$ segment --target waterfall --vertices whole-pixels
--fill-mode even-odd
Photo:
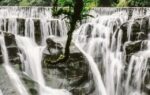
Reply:
[[[26,19],[25,24],[25,36],[28,37],[32,38],[33,41],[35,41],[35,34],[34,23],[32,19]]]
[[[149,31],[150,19],[143,23],[144,20],[147,20],[147,18],[150,14],[150,8],[95,8],[89,12],[95,18],[89,18],[81,25],[77,26],[77,28],[74,32],[73,39],[75,45],[84,56],[87,61],[86,65],[88,65],[90,70],[89,71],[90,78],[94,81],[95,88],[91,95],[144,95],[144,90],[143,86],[145,86],[144,82],[149,72],[150,45]],[[0,31],[4,31],[0,35],[0,43],[2,54],[4,61],[3,67],[4,67],[12,83],[19,95],[30,95],[26,86],[19,77],[19,74],[16,73],[14,67],[10,65],[9,58],[8,47],[5,42],[5,35],[9,36],[9,34],[13,34],[15,41],[13,47],[16,45],[18,51],[17,54],[21,60],[21,64],[23,69],[22,74],[24,74],[37,84],[38,95],[71,95],[71,93],[65,89],[59,89],[47,86],[43,72],[42,64],[43,52],[46,47],[46,41],[48,37],[52,37],[52,40],[56,35],[56,38],[64,39],[67,35],[68,26],[65,20],[61,20],[62,16],[55,18],[52,15],[51,8],[47,7],[8,7],[0,7]],[[126,47],[130,42],[132,46],[134,42],[135,43],[143,43],[138,46],[132,49],[132,48],[128,49],[133,52],[128,54]],[[135,32],[134,28],[141,29]],[[72,87],[68,88],[66,89],[72,90]],[[0,90],[0,95],[3,90],[4,89]],[[146,25],[148,25],[148,29],[146,29]],[[145,44],[145,47],[141,46]],[[141,26],[144,24],[145,26]],[[139,32],[136,34],[134,33]],[[10,38],[7,39],[10,40]]]
[[[44,78],[42,72],[42,65],[41,67],[42,63],[41,65],[42,57],[42,53],[45,47],[44,46],[40,46],[36,45],[36,44],[32,38],[31,39],[26,37],[24,37],[16,36],[16,39],[18,47],[19,47],[23,54],[22,53],[23,58],[22,56],[22,62],[24,63],[26,71],[25,69],[25,71],[27,74],[28,75],[35,81],[39,84],[39,95],[70,95],[67,91],[63,90],[58,90],[50,88],[46,86]]]
[[[93,18],[88,22],[75,31],[74,36],[74,41],[76,45],[79,49],[85,56],[89,63],[89,65],[91,69],[92,75],[94,79],[95,85],[98,91],[95,95],[143,95],[141,90],[142,86],[142,83],[144,80],[148,70],[148,64],[147,66],[149,55],[149,48],[145,49],[145,51],[136,54],[131,57],[130,61],[127,66],[125,62],[124,56],[127,56],[124,54],[126,53],[121,50],[122,46],[123,31],[122,30],[118,30],[122,24],[128,21],[128,11],[123,9],[118,10],[113,8],[108,8],[100,9],[95,9],[97,12],[96,18]],[[144,15],[143,10],[139,11],[141,9],[135,9],[131,18],[133,18],[130,22],[127,28],[127,42],[130,42],[131,40],[132,31],[133,19],[136,19],[136,17],[140,17]],[[147,43],[147,47],[149,47],[148,45]],[[148,15],[148,11],[147,14],[145,15]],[[123,77],[126,76],[128,77]]]
[[[20,95],[29,95],[26,89],[20,79],[16,72],[14,71],[9,62],[8,58],[8,54],[7,49],[5,45],[4,37],[3,37],[1,33],[0,38],[0,43],[2,50],[3,57],[4,63],[4,67],[10,78],[10,79],[12,82],[14,86],[17,90]]]
[[[34,81],[38,84],[38,94],[41,95],[71,95],[67,90],[63,89],[56,89],[46,86],[44,78],[42,71],[42,63],[41,65],[42,60],[43,50],[45,49],[46,45],[45,41],[47,37],[51,35],[58,36],[62,36],[66,35],[67,29],[65,22],[58,19],[56,19],[52,18],[51,13],[51,9],[49,8],[44,8],[46,9],[36,7],[34,8],[26,8],[28,7],[23,8],[13,7],[12,11],[10,11],[11,9],[5,7],[1,7],[0,12],[0,30],[3,31],[11,33],[15,35],[16,42],[18,47],[20,51],[19,55],[22,63],[24,64],[24,73],[28,76]],[[20,95],[30,95],[25,88],[25,87],[21,82],[18,75],[14,72],[13,68],[9,65],[8,58],[8,53],[5,44],[4,39],[4,35],[0,35],[1,37],[1,45],[3,52],[4,59],[5,63],[4,66],[12,82],[18,91]],[[39,45],[37,44],[36,33],[37,33],[41,34]],[[38,24],[37,28],[34,27]],[[66,26],[65,27],[65,28],[62,27]]]
[[[141,83],[145,77],[145,75],[147,72],[147,66],[146,68],[147,64],[147,57],[150,57],[150,56],[148,56],[142,55],[144,56],[135,57],[137,56],[132,56],[132,58],[131,58],[129,67],[128,71],[128,75],[126,81],[126,95],[134,94],[138,93],[136,94],[140,95]],[[130,85],[134,85],[135,87],[136,88],[131,88]],[[131,79],[132,73],[133,71],[133,76]],[[132,79],[132,83],[128,83],[131,81]],[[147,52],[149,52],[148,50]],[[135,67],[134,65],[135,63]]]
[[[101,75],[96,64],[91,56],[89,56],[86,52],[81,49],[83,48],[79,48],[81,47],[77,44],[76,45],[80,51],[84,54],[89,62],[89,66],[90,65],[94,78],[94,82],[95,81],[98,88],[98,90],[102,93],[98,93],[102,95],[107,95],[106,92],[106,90],[102,81]]]

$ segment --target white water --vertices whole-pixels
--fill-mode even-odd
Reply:
[[[106,92],[106,90],[102,81],[101,75],[96,64],[91,56],[86,53],[78,44],[75,44],[78,48],[85,56],[89,62],[89,64],[93,74],[94,80],[96,82],[95,85],[97,85],[98,89],[101,93],[98,94],[103,95],[107,95]]]
[[[25,24],[25,36],[28,37],[32,38],[33,41],[35,41],[35,34],[34,23],[33,19],[26,19]]]
[[[126,11],[119,11],[121,12],[112,13],[105,15],[98,15],[88,23],[84,24],[78,29],[75,31],[74,38],[76,45],[83,54],[84,54],[88,61],[91,69],[92,74],[94,78],[95,84],[98,91],[99,92],[95,94],[98,95],[142,95],[143,92],[141,91],[142,83],[144,79],[147,72],[147,67],[148,69],[147,62],[148,58],[150,58],[149,49],[149,48],[145,50],[145,51],[138,54],[132,56],[130,62],[126,64],[130,64],[126,66],[124,58],[125,54],[120,50],[121,48],[122,31],[120,29],[118,34],[117,39],[115,37],[117,32],[117,28],[116,30],[113,29],[116,25],[118,29],[120,25],[127,21],[128,17],[128,12]],[[127,35],[129,42],[131,38],[132,25],[133,21],[131,21],[127,30]],[[143,15],[142,12],[135,10],[133,15],[132,18],[138,17]],[[124,78],[124,73],[128,76]],[[128,68],[127,73],[124,72],[126,72],[126,68]],[[110,9],[106,10],[107,11]]]
[[[70,95],[70,93],[65,90],[61,90],[53,89],[49,87],[46,86],[44,78],[42,72],[42,68],[41,64],[42,58],[42,53],[45,47],[44,46],[40,46],[36,45],[36,44],[32,39],[25,37],[16,36],[16,38],[17,44],[22,53],[22,62],[24,63],[25,67],[25,71],[27,74],[28,75],[35,81],[39,84],[39,95]]]
[[[16,72],[14,71],[9,62],[8,58],[8,54],[7,49],[5,45],[4,36],[1,36],[4,34],[1,34],[0,37],[0,43],[2,51],[4,63],[4,67],[7,73],[8,74],[11,81],[13,85],[16,89],[20,95],[29,95],[26,89],[20,79]]]
[[[25,70],[24,69],[25,74],[26,74],[38,84],[38,94],[41,95],[71,95],[71,93],[64,89],[54,89],[50,87],[46,86],[44,78],[42,71],[42,63],[41,65],[42,57],[42,53],[46,46],[45,45],[45,41],[46,39],[49,35],[62,36],[66,35],[67,28],[64,21],[62,21],[58,19],[53,19],[51,15],[50,8],[43,8],[45,9],[39,8],[23,8],[13,7],[13,9],[11,12],[9,8],[3,7],[0,9],[1,16],[0,14],[0,30],[5,31],[7,31],[13,34],[15,34],[16,42],[21,52],[19,55],[23,64],[24,64]],[[5,63],[7,63],[4,66],[6,70],[7,71],[11,81],[14,85],[18,91],[20,95],[29,95],[26,90],[24,85],[21,82],[18,75],[14,72],[13,68],[9,65],[8,59],[8,55],[5,44],[2,38],[5,36],[1,35],[1,45],[4,53],[3,54]],[[38,45],[36,44],[35,33],[36,32],[34,27],[35,21],[35,19],[39,21],[41,34],[42,35],[41,38],[42,42],[40,44],[42,45]],[[19,36],[20,34],[19,35],[18,23],[17,19],[19,19],[19,18],[23,19],[25,21],[24,24],[24,36]],[[60,34],[57,34],[57,30],[59,29]],[[8,25],[6,23],[7,21]],[[50,25],[53,24],[52,26]]]
[[[3,94],[0,88],[0,95],[4,95]]]
[[[150,57],[149,53],[147,57],[147,55],[142,55],[141,57],[141,55],[137,57],[136,56],[132,56],[131,60],[130,61],[129,69],[128,70],[128,74],[125,85],[126,95],[135,95],[133,94],[138,93],[140,95],[141,84],[145,77],[145,75],[147,72],[147,58]],[[132,88],[133,84],[135,87],[136,88]],[[150,53],[148,52],[150,51],[147,51],[143,54],[146,54],[146,52]],[[131,81],[132,79],[132,83],[128,83]],[[135,63],[135,67],[134,65]],[[133,72],[133,76],[132,74]],[[131,77],[132,76],[134,77]]]

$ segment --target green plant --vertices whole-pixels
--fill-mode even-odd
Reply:
[[[83,0],[69,0],[63,1],[65,0],[60,0],[60,3],[59,0],[54,0],[53,6],[52,10],[53,8],[53,16],[65,15],[64,19],[65,18],[68,19],[69,23],[68,21],[69,25],[69,30],[67,34],[67,39],[65,47],[65,52],[63,57],[59,57],[57,60],[52,62],[50,61],[47,63],[55,64],[67,61],[69,57],[70,51],[70,47],[72,39],[72,37],[73,33],[76,28],[77,23],[84,19],[85,18],[92,15],[88,15],[87,10],[86,12],[87,8],[87,6],[86,8],[87,3],[91,2],[89,1],[83,2]]]
[[[150,0],[128,0],[129,6],[134,7],[149,7],[150,5]]]

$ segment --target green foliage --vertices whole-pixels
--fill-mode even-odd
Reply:
[[[58,58],[58,60],[51,62],[53,61],[51,61],[47,63],[56,64],[61,63],[67,61],[69,57],[70,53],[70,47],[72,39],[72,37],[73,33],[76,28],[76,26],[78,22],[79,21],[80,21],[84,18],[90,15],[84,13],[85,9],[84,10],[86,3],[85,5],[85,2],[82,1],[84,0],[65,0],[67,1],[62,0],[58,1],[60,0],[54,0],[53,6],[52,10],[53,8],[53,15],[56,16],[63,15],[61,14],[65,15],[65,18],[67,18],[69,22],[68,25],[69,25],[69,29],[67,35],[67,39],[66,43],[65,48],[64,56]],[[87,2],[88,3],[87,1],[86,4]]]
[[[83,10],[89,10],[94,7],[101,7],[105,6],[109,7],[113,6],[114,7],[150,7],[150,0],[84,0],[84,2],[85,6]],[[0,5],[3,6],[50,6],[52,5],[52,1],[56,1],[54,0],[0,0]],[[67,6],[68,8],[69,4],[73,4],[74,0],[58,0],[58,6],[61,7],[65,7]]]
[[[53,14],[54,16],[58,16],[64,14],[67,19],[71,20],[71,16],[72,16],[74,12],[73,9],[74,11],[74,7],[75,1],[73,0],[54,0],[55,2],[53,5]],[[95,0],[84,0],[84,6],[82,11],[81,12],[82,16],[81,14],[80,20],[87,18],[88,16],[93,17],[90,15],[88,15],[89,10],[94,7],[96,7],[96,3]],[[55,4],[56,3],[58,4]]]
[[[50,6],[51,2],[51,0],[0,0],[0,5],[6,6],[11,5],[9,6],[14,6],[18,5],[23,6]]]
[[[134,7],[150,7],[150,0],[128,0],[129,6]]]
[[[128,5],[128,1],[126,0],[119,0],[119,4],[118,2],[117,7],[127,7]]]
[[[29,6],[30,4],[28,0],[22,0],[19,4],[19,5],[24,6]]]
[[[118,7],[150,7],[150,0],[119,0],[119,3],[115,5]]]
[[[2,5],[6,6],[7,5],[11,6],[15,5],[15,6],[19,4],[20,0],[0,0],[0,5],[4,6]]]
[[[21,3],[20,1],[19,5],[24,6],[33,6],[31,5],[36,6],[49,6],[51,2],[51,0],[21,0]]]

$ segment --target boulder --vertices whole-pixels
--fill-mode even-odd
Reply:
[[[51,38],[48,38],[46,41],[47,45],[43,53],[44,57],[50,60],[57,60],[57,59],[63,52],[63,47],[60,43],[56,42]]]
[[[44,68],[44,74],[46,81],[48,85],[54,88],[65,88],[69,90],[69,91],[73,93],[73,95],[79,95],[93,93],[91,92],[95,91],[94,86],[94,82],[88,82],[90,81],[94,81],[89,78],[89,68],[88,64],[86,64],[87,62],[82,54],[74,47],[74,51],[72,52],[71,53],[68,60],[57,65],[51,64],[49,64],[49,68]],[[62,54],[63,50],[63,45],[59,44],[61,43],[56,42],[50,38],[49,37],[46,41],[47,43],[47,47],[45,51],[44,49],[43,64],[45,65],[48,59],[49,60],[53,60],[53,61],[57,60],[60,55]],[[51,51],[55,49],[55,52],[53,52]],[[70,46],[73,47],[73,44]],[[45,67],[47,66],[42,66]]]
[[[146,40],[144,41],[140,40],[138,41],[130,42],[126,42],[125,45],[125,51],[127,55],[135,53],[139,51],[141,51],[145,49],[146,49],[147,46],[146,45],[147,41]]]
[[[85,60],[83,55],[80,53],[71,53],[69,58],[67,62],[61,63],[57,65],[50,65],[48,69],[45,68],[44,71],[44,75],[48,85],[55,88],[65,88],[69,90],[69,91],[73,93],[73,95],[81,95],[89,92],[93,92],[90,90],[94,90],[90,87],[94,87],[94,83],[88,82],[90,81],[89,74],[89,69],[88,64],[84,64],[86,63],[86,60]],[[44,60],[46,60],[45,58]]]
[[[124,46],[124,51],[126,55],[125,58],[126,56],[126,60],[128,63],[132,55],[140,51],[142,51],[146,49],[147,47],[147,42],[149,41],[146,40],[142,41],[144,40],[140,40],[138,41],[130,41],[125,43]]]

